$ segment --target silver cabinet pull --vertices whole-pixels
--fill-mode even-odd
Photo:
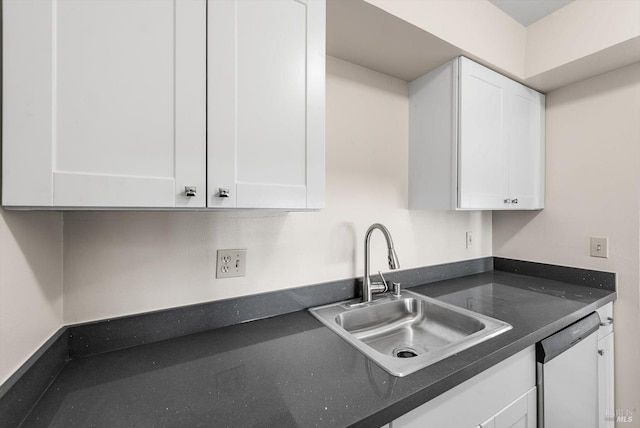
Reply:
[[[513,199],[512,198],[511,203],[516,204],[518,203],[518,199]]]
[[[228,188],[219,188],[218,197],[222,198],[226,198],[230,197],[230,192]]]
[[[613,324],[613,318],[611,317],[607,317],[607,320],[600,323],[600,326],[608,326]]]
[[[506,204],[511,203],[511,200],[509,199],[504,199],[504,203]]]
[[[196,195],[196,186],[185,186],[185,195],[188,197],[195,197]]]

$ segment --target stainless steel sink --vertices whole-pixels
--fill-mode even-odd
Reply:
[[[409,291],[403,290],[400,298],[388,295],[371,302],[362,303],[358,300],[337,303],[309,309],[311,314],[362,352],[384,369],[395,376],[404,376],[502,333],[512,328],[510,324]]]

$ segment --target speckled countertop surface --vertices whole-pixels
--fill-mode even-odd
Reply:
[[[131,348],[73,360],[67,364],[22,425],[26,427],[213,427],[302,427],[381,426],[586,315],[615,298],[615,292],[496,271],[492,271],[411,288],[415,291],[513,324],[512,330],[403,378],[391,376],[305,311],[301,311]]]

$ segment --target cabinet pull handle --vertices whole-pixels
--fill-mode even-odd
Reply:
[[[230,192],[228,188],[219,188],[219,190],[218,197],[223,198],[229,198],[230,196]]]
[[[518,203],[518,199],[513,199],[512,198],[511,203],[516,204]]]
[[[604,356],[605,352],[605,350],[604,349],[600,349],[599,348],[598,353],[600,356]]]
[[[613,318],[611,317],[607,317],[607,320],[600,323],[600,326],[608,326],[613,324]]]
[[[196,186],[185,186],[185,195],[188,197],[195,197],[196,195]]]
[[[509,199],[504,199],[504,203],[506,204],[511,203],[511,200]]]

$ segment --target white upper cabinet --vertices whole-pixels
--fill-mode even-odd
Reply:
[[[4,88],[3,101],[3,202],[4,206],[75,207],[204,207],[206,199],[205,161],[206,61],[206,5],[204,0],[129,0],[125,1],[77,0],[40,1],[4,0],[3,5]],[[186,197],[185,186],[197,187],[196,196]]]
[[[410,83],[409,206],[413,209],[463,209],[486,210],[511,209],[542,209],[544,204],[544,95],[530,89],[461,56]]]
[[[7,207],[76,208],[251,208],[312,209],[324,206],[324,146],[325,4],[323,0],[125,0],[5,0],[3,14],[4,93],[3,98],[3,205]],[[227,198],[221,197],[219,188],[228,189]]]
[[[321,208],[324,204],[324,132],[325,14],[324,2],[315,0],[247,0],[229,1],[209,0],[208,66],[208,204],[213,207],[228,208],[281,208],[294,209]]]

